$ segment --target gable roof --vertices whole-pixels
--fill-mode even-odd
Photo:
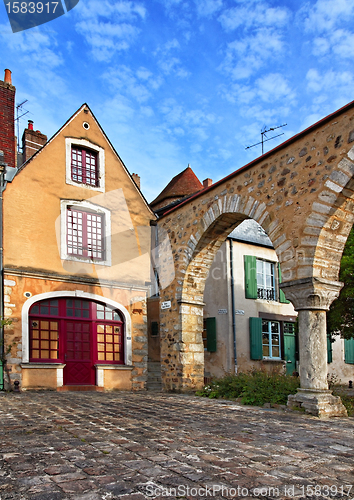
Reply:
[[[38,155],[51,143],[70,122],[76,118],[76,116],[84,110],[88,110],[113,152],[117,156],[121,163],[123,168],[127,175],[130,179],[133,185],[137,190],[149,211],[153,214],[152,210],[149,205],[147,201],[141,191],[137,186],[132,176],[126,167],[124,163],[117,152],[98,121],[94,114],[90,108],[87,103],[84,103],[58,130],[49,140],[24,163],[18,168],[16,175],[17,175]]]
[[[195,193],[203,189],[203,186],[189,165],[186,169],[174,177],[163,190],[150,204],[151,207],[167,199],[174,198],[183,198],[187,196]]]
[[[270,239],[265,231],[255,220],[251,219],[246,219],[240,224],[229,234],[228,238],[241,242],[254,244],[254,245],[272,248],[274,247]]]

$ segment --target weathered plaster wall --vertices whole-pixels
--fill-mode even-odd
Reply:
[[[286,304],[274,301],[259,299],[255,300],[245,298],[244,255],[252,255],[273,262],[278,262],[276,252],[272,249],[233,240],[233,259],[235,310],[244,312],[235,316],[237,357],[238,371],[246,371],[261,367],[267,370],[277,370],[282,371],[284,367],[284,361],[272,361],[264,360],[263,362],[250,360],[249,325],[249,317],[259,317],[261,312],[283,317],[283,321],[295,321],[297,314],[291,304]],[[213,353],[205,352],[205,371],[216,378],[228,373],[234,373],[234,356],[232,322],[231,287],[230,278],[230,240],[228,239],[221,247],[216,255],[209,272],[205,287],[204,296],[205,307],[204,308],[204,317],[216,317],[217,325],[217,352]],[[219,314],[219,310],[227,309],[227,314]]]

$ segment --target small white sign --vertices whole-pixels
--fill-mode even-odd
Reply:
[[[219,309],[218,312],[218,314],[227,314],[228,310],[227,312],[227,309]]]
[[[161,303],[161,309],[164,310],[162,309],[167,309],[171,307],[171,301],[165,301]]]
[[[237,315],[244,315],[245,313],[245,311],[243,310],[236,310],[235,313]]]

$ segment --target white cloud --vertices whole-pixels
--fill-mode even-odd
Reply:
[[[234,80],[240,80],[249,77],[261,68],[268,60],[280,56],[284,50],[284,44],[281,38],[281,34],[270,29],[265,28],[260,30],[254,35],[248,36],[238,40],[238,39],[228,44],[225,59],[219,68],[229,73]]]
[[[218,19],[225,31],[232,31],[242,27],[246,29],[261,27],[282,27],[289,21],[289,11],[285,8],[274,8],[270,7],[265,3],[261,3],[257,5],[249,4],[244,7],[235,7],[225,10]]]
[[[10,32],[9,28],[4,26],[0,31],[0,36],[4,44],[8,46],[11,51],[15,51],[20,55],[20,59],[27,62],[31,61],[33,65],[49,69],[55,68],[63,64],[64,60],[60,50],[58,50],[58,45],[55,32],[47,32],[40,28],[34,28],[29,31],[22,31],[10,36],[9,38]]]
[[[304,18],[305,28],[309,31],[325,32],[331,30],[336,27],[338,23],[349,21],[354,13],[354,4],[352,0],[318,0],[315,4],[308,3],[300,10],[299,15]]]
[[[141,67],[135,72],[129,67],[123,65],[112,68],[103,74],[103,79],[107,81],[108,84],[115,93],[118,91],[121,95],[125,95],[129,98],[132,98],[140,103],[146,102],[152,96],[152,90],[156,90],[162,82],[162,80],[154,77],[153,73],[149,71],[145,68]]]
[[[82,35],[91,48],[94,59],[107,62],[111,60],[116,52],[128,49],[135,41],[141,30],[135,24],[145,19],[146,14],[146,10],[144,6],[139,3],[125,0],[115,2],[112,0],[88,0],[77,4],[81,7],[75,10],[75,15],[79,19],[75,26],[77,31]]]
[[[342,92],[348,92],[348,96],[352,91],[354,80],[353,73],[349,72],[350,71],[337,72],[333,70],[329,70],[321,75],[317,69],[311,68],[307,73],[306,77],[308,90],[318,93],[322,93],[328,91],[332,91],[335,89]]]
[[[271,105],[271,109],[269,113],[275,113],[279,115],[286,116],[295,102],[296,97],[296,93],[291,87],[288,80],[281,74],[277,73],[270,73],[258,79],[251,85],[247,85],[233,84],[229,86],[220,86],[220,94],[228,101],[234,104],[237,104],[243,108],[245,116],[256,118],[264,115],[265,111],[264,105]]]
[[[172,52],[181,49],[180,44],[177,39],[168,40],[164,45],[157,48],[154,54],[157,58],[158,65],[165,75],[173,74],[180,78],[186,78],[190,75],[189,71],[182,67],[182,64],[180,58],[173,55],[172,56]]]
[[[354,55],[354,33],[344,29],[338,29],[330,32],[324,37],[319,37],[315,38],[314,42],[313,51],[312,51],[315,56],[323,56],[331,53],[335,55],[337,59],[352,59]]]
[[[196,7],[198,15],[202,17],[207,17],[211,16],[217,12],[221,9],[223,5],[223,1],[221,0],[194,0]]]
[[[144,6],[138,3],[125,0],[120,1],[104,0],[85,0],[85,2],[80,2],[74,12],[80,17],[88,19],[97,19],[101,17],[109,19],[113,17],[122,21],[135,21],[138,17],[144,19],[146,15],[146,10]]]
[[[264,102],[270,102],[282,100],[293,100],[295,97],[295,93],[291,88],[288,82],[282,74],[276,73],[272,73],[274,74],[269,74],[256,80],[255,85],[259,98]]]

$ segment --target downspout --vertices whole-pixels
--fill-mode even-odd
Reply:
[[[4,334],[4,278],[3,255],[3,194],[6,188],[8,182],[12,182],[13,179],[17,172],[17,168],[7,166],[3,159],[3,153],[1,150],[0,155],[0,282],[1,280],[0,287],[0,389],[2,392],[5,388],[4,385],[4,367],[5,361]]]
[[[3,192],[6,187],[6,182],[4,182],[4,176],[5,166],[1,161],[0,164],[0,228],[0,281],[1,279],[0,288],[0,390],[3,391],[4,389],[4,355],[5,351],[4,346],[4,322],[3,324],[4,316],[4,284],[3,261]]]
[[[234,281],[233,264],[233,241],[230,237],[229,241],[230,249],[230,269],[231,291],[232,314],[232,322],[233,342],[234,360],[234,364],[235,374],[237,374],[238,367],[237,362],[236,336],[235,305]]]

